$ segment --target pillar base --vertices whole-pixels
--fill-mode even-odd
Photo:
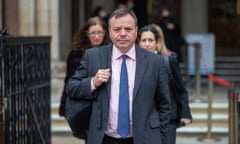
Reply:
[[[208,135],[203,135],[205,136],[200,136],[198,139],[198,141],[202,141],[207,142],[205,141],[210,142],[214,142],[219,141],[222,139],[216,136]]]

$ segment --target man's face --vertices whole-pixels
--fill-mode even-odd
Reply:
[[[112,41],[115,45],[122,53],[126,53],[134,44],[137,36],[137,27],[135,22],[133,18],[133,17],[128,14],[129,15],[126,15],[118,18],[112,17],[109,23],[109,34]]]

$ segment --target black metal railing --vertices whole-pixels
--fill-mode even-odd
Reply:
[[[22,37],[0,36],[0,37],[0,63],[1,67],[0,84],[0,111],[0,137],[1,139],[0,144],[51,144],[51,106],[50,89],[51,91],[50,82],[50,36],[34,37]]]
[[[228,134],[229,138],[229,144],[239,144],[240,142],[240,100],[239,91],[234,84],[233,82],[230,88],[229,87],[228,95],[228,99],[229,109],[228,107],[229,114],[229,118],[228,122],[229,130]]]

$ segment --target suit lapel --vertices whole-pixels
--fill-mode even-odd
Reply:
[[[145,54],[142,50],[142,49],[137,46],[136,47],[136,65],[135,80],[134,87],[133,96],[135,99],[135,95],[136,96],[141,82],[146,69],[147,68],[148,60]]]
[[[107,117],[109,115],[107,115],[108,113],[104,112],[107,110],[106,106],[108,106],[109,101],[108,101],[110,97],[110,89],[111,77],[107,83],[102,85],[101,88],[103,90],[98,91],[99,100],[100,98],[98,105],[99,103],[99,108],[101,108],[99,112],[99,119],[98,128],[101,128],[102,124],[102,119]],[[103,69],[110,68],[111,70],[111,55],[112,45],[108,45],[106,46],[102,46],[98,48],[99,56],[99,61],[100,65],[99,69]]]
[[[112,48],[112,44],[108,44],[110,45],[104,46],[99,48],[100,62],[100,69],[104,69],[109,68],[111,69],[111,56]],[[110,96],[110,90],[111,82],[111,78],[109,78],[109,80],[106,84],[106,85],[108,96]]]
[[[101,69],[110,68],[111,65],[109,65],[111,61],[111,55],[112,45],[109,45],[105,46],[99,47],[98,51],[99,49],[100,61],[100,67]]]

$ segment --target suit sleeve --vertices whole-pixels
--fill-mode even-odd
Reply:
[[[93,99],[93,96],[91,92],[91,77],[93,77],[89,75],[88,71],[89,55],[87,50],[81,59],[80,64],[80,65],[76,70],[74,74],[69,80],[67,84],[67,86],[66,91],[68,96],[72,98],[91,99]]]

